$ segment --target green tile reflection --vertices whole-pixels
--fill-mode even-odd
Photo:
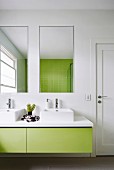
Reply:
[[[40,59],[40,91],[43,92],[60,92],[58,93],[65,92],[73,92],[73,59]]]

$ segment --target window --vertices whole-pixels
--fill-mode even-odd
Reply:
[[[16,58],[6,49],[1,45],[0,50],[0,88],[2,93],[10,92],[14,92],[18,91],[16,89]]]

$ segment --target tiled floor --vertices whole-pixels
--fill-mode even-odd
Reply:
[[[66,157],[68,158],[0,158],[0,170],[114,170],[114,157],[105,157],[87,158],[70,158]]]

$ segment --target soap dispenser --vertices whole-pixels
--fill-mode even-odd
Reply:
[[[49,99],[46,99],[45,108],[46,110],[49,109]]]

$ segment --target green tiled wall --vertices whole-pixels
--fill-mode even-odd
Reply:
[[[17,92],[27,92],[27,59],[17,59]]]
[[[73,59],[40,59],[40,91],[43,92],[72,92],[73,90],[73,63]]]

